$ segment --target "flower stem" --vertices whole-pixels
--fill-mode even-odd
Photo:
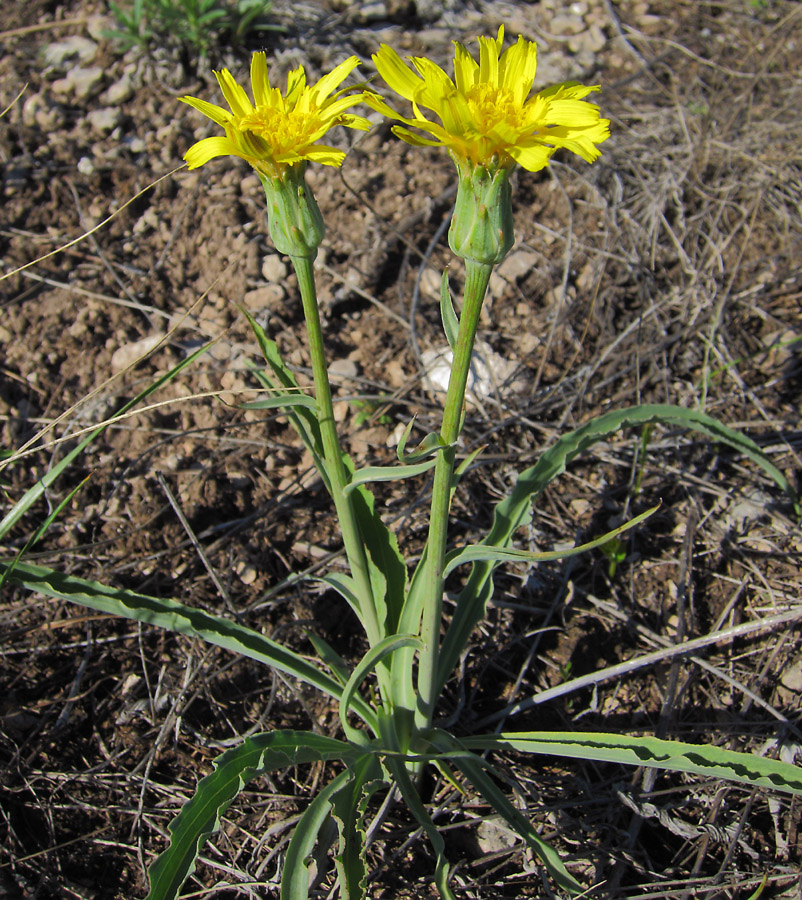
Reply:
[[[321,435],[323,453],[333,499],[352,576],[355,583],[360,606],[361,620],[371,646],[375,646],[383,637],[373,592],[367,555],[352,502],[344,490],[349,481],[336,428],[314,278],[313,257],[290,256],[297,275],[302,300],[311,357],[318,419]],[[384,666],[378,668],[381,683]]]
[[[435,467],[427,548],[426,594],[422,612],[421,635],[423,646],[419,661],[418,680],[419,707],[416,711],[416,722],[419,728],[431,727],[436,702],[438,657],[440,646],[440,632],[445,581],[443,574],[447,547],[448,521],[456,456],[456,444],[461,428],[465,393],[480,312],[493,266],[466,258],[466,279],[463,305],[444,408],[440,438],[443,448],[438,455]]]

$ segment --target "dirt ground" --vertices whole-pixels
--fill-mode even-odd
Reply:
[[[5,273],[46,257],[0,282],[0,418],[4,451],[31,449],[0,472],[8,506],[65,453],[80,430],[102,421],[152,380],[210,339],[214,347],[153,399],[158,405],[110,427],[14,532],[3,557],[19,549],[50,510],[88,475],[88,481],[28,558],[65,571],[228,614],[305,653],[313,629],[351,660],[364,649],[357,624],[342,602],[313,583],[287,583],[293,573],[336,564],[340,545],[331,509],[293,432],[279,415],[240,408],[257,387],[248,365],[259,357],[241,307],[257,317],[302,380],[309,374],[295,275],[270,246],[259,183],[245,163],[226,158],[192,173],[181,167],[184,150],[215,127],[176,99],[185,92],[219,102],[208,62],[191,71],[169,52],[122,54],[106,37],[108,9],[97,1],[6,4],[0,38],[0,153],[3,167],[0,262]],[[494,276],[479,335],[496,382],[468,412],[462,452],[487,447],[454,498],[454,542],[481,538],[495,503],[548,444],[601,411],[647,401],[699,408],[748,433],[800,488],[802,241],[802,4],[780,0],[612,0],[408,3],[277,2],[266,50],[275,77],[302,63],[314,78],[352,53],[369,62],[381,42],[450,66],[453,38],[469,42],[498,28],[539,41],[538,87],[569,78],[603,85],[599,101],[613,128],[596,165],[560,154],[548,170],[515,178],[516,247]],[[801,762],[800,531],[787,498],[753,464],[696,436],[657,428],[645,450],[631,431],[593,449],[550,488],[520,546],[546,550],[588,540],[662,499],[661,511],[629,537],[615,572],[603,554],[500,573],[488,617],[442,699],[442,714],[460,734],[500,727],[613,730],[704,741]],[[290,727],[334,733],[337,712],[324,698],[219,648],[8,588],[0,598],[0,898],[133,898],[147,894],[145,867],[165,846],[168,824],[221,750],[248,732]],[[392,462],[398,432],[416,414],[420,435],[437,428],[439,403],[424,364],[444,343],[436,297],[445,264],[458,293],[464,272],[449,252],[444,229],[453,202],[454,166],[443,153],[407,147],[379,123],[370,133],[336,136],[350,151],[341,171],[320,167],[308,173],[328,228],[318,263],[320,299],[346,443],[358,464]],[[785,796],[687,777],[510,756],[498,762],[518,783],[517,801],[595,897],[800,898],[800,803]],[[184,890],[187,896],[275,897],[287,829],[327,772],[297,770],[251,784],[238,799]],[[444,830],[458,898],[553,897],[536,862],[494,827],[486,804],[434,781],[429,799]],[[400,808],[392,810],[370,851],[373,899],[434,897],[430,849]],[[411,557],[422,548],[429,483],[423,476],[409,492],[377,488],[379,504]],[[746,638],[713,640],[697,655],[638,666],[639,656],[760,619],[767,625]],[[506,705],[627,659],[633,670],[510,715]],[[213,60],[246,79],[248,48]]]

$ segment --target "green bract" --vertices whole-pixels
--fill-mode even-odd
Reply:
[[[314,258],[325,234],[325,226],[315,198],[305,181],[305,163],[285,167],[281,175],[272,177],[259,173],[267,200],[267,218],[271,237],[278,251],[292,257]]]
[[[514,244],[514,234],[510,186],[509,179],[511,168],[502,166],[491,168],[457,159],[458,177],[458,189],[455,207],[449,231],[449,245],[456,256],[487,265],[495,265],[502,261]]]

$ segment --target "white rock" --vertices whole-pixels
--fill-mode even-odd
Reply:
[[[70,71],[65,77],[53,82],[53,93],[74,96],[78,101],[85,98],[96,88],[103,78],[104,70],[100,67],[83,68],[79,67]]]
[[[350,381],[358,377],[359,370],[356,361],[346,358],[335,359],[330,365],[328,369],[329,375],[335,383],[340,383]]]
[[[115,374],[131,366],[155,348],[165,336],[163,333],[156,333],[139,340],[121,345],[113,354],[111,360],[111,369]]]
[[[288,272],[286,263],[280,255],[274,253],[266,256],[262,265],[262,275],[266,281],[272,284],[281,284],[286,280]]]
[[[526,276],[536,268],[539,260],[539,256],[535,251],[524,248],[520,248],[512,251],[502,262],[497,269],[499,275],[511,282],[516,282]]]
[[[97,52],[97,44],[88,38],[78,35],[74,35],[62,41],[49,44],[45,49],[43,53],[44,62],[46,66],[60,67],[68,60],[76,58],[85,63],[90,62],[94,59]]]
[[[483,342],[477,340],[467,380],[466,399],[472,402],[495,395],[498,388],[514,373],[516,366],[514,362],[505,359],[493,351],[491,347]],[[452,367],[453,355],[449,347],[427,349],[421,355],[421,360],[425,368],[423,379],[424,387],[439,393],[445,393],[447,389]],[[513,385],[506,390],[517,390],[521,385]]]
[[[102,98],[103,102],[111,106],[119,104],[128,100],[133,94],[133,85],[131,75],[126,73],[119,80],[114,83],[107,89]]]
[[[558,35],[569,35],[578,34],[586,29],[583,19],[575,15],[558,14],[553,18],[549,24],[548,29],[551,33]]]
[[[120,110],[113,107],[107,107],[105,108],[95,109],[89,112],[86,117],[92,131],[100,134],[104,134],[113,130],[119,122],[120,118]]]
[[[79,173],[86,176],[91,175],[95,170],[94,164],[91,158],[84,156],[79,159],[76,167]]]

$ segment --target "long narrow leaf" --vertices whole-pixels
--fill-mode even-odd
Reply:
[[[436,886],[443,900],[457,900],[448,883],[449,866],[445,853],[445,845],[442,837],[427,811],[419,796],[402,760],[398,758],[387,756],[385,760],[385,764],[392,775],[404,801],[423,829],[433,847],[436,858],[436,865],[434,878]]]
[[[200,781],[194,794],[170,825],[171,844],[149,867],[150,889],[147,900],[174,900],[187,877],[194,871],[200,849],[207,838],[219,828],[220,817],[249,780],[259,775],[298,764],[352,758],[355,750],[342,741],[308,732],[280,731],[254,735],[244,740],[242,744],[225,752],[215,761],[214,771]]]
[[[106,613],[140,621],[203,640],[266,664],[303,681],[339,700],[343,691],[339,683],[295,652],[249,628],[172,600],[151,597],[122,589],[118,589],[23,562],[17,565],[9,576],[10,581],[47,596],[63,599]],[[358,697],[354,697],[353,710],[372,728],[376,722],[375,713]],[[0,561],[0,573],[10,568],[10,564]]]
[[[366,467],[356,470],[350,482],[345,489],[346,494],[351,492],[360,485],[372,482],[394,481],[416,476],[425,472],[434,467],[437,459],[431,458],[420,463],[401,466],[386,466]]]
[[[594,419],[558,440],[554,446],[545,451],[535,465],[521,472],[509,496],[496,505],[492,528],[483,544],[499,548],[507,547],[515,531],[530,519],[532,505],[548,484],[563,472],[570,461],[596,443],[609,437],[624,428],[658,423],[690,429],[742,452],[760,466],[791,499],[798,514],[800,509],[796,493],[788,480],[751,439],[702,413],[665,404],[647,404],[608,413]],[[475,563],[470,576],[458,599],[456,610],[444,639],[438,666],[438,684],[442,687],[457,663],[473,628],[484,616],[486,604],[493,591],[492,574],[498,564],[494,559]]]
[[[540,552],[533,552],[507,548],[494,548],[483,544],[473,545],[448,554],[444,572],[446,576],[459,566],[472,562],[490,560],[498,562],[525,561],[531,562],[556,560],[575,556],[604,545],[617,536],[629,530],[651,516],[661,507],[659,503],[618,527],[591,541],[570,549]]]
[[[617,763],[692,773],[802,795],[802,768],[788,763],[759,756],[753,753],[732,751],[710,745],[604,733],[509,732],[500,734],[465,738],[462,742],[464,746],[481,751],[496,749],[514,749],[522,752]]]

